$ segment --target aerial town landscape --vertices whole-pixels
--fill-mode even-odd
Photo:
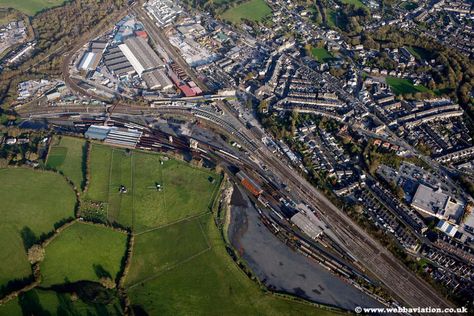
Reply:
[[[107,0],[0,0],[0,246],[0,315],[219,315],[474,314],[474,2],[469,0]]]

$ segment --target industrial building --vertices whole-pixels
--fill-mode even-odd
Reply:
[[[122,52],[117,46],[108,50],[104,55],[104,62],[110,72],[118,76],[129,75],[135,72],[133,67],[125,56]]]
[[[161,90],[169,90],[173,88],[174,86],[172,82],[167,76],[163,69],[157,69],[143,73],[142,78],[145,82],[148,88],[152,90],[158,89]]]
[[[105,143],[116,146],[128,148],[135,148],[143,132],[137,130],[131,129],[122,129],[115,128],[111,129],[104,141]]]
[[[93,139],[103,141],[108,144],[121,147],[130,148],[135,148],[143,132],[137,130],[131,129],[125,129],[112,126],[91,125],[85,133],[85,137],[89,139]]]
[[[291,217],[291,222],[293,223],[300,229],[313,239],[320,237],[323,232],[320,226],[324,224],[310,211],[304,211],[302,210]]]
[[[79,70],[83,70],[87,71],[96,69],[100,62],[102,58],[104,50],[107,46],[107,42],[99,41],[91,41],[89,48],[83,55],[77,67]]]
[[[98,125],[91,125],[85,133],[85,138],[89,139],[102,140],[100,141],[105,140],[105,139],[110,131],[111,131],[111,127],[104,126]]]
[[[130,37],[124,41],[124,43],[118,46],[127,59],[134,69],[137,74],[141,77],[144,72],[160,68],[164,68],[164,63],[159,57],[153,50],[145,39],[141,37]]]
[[[182,34],[176,34],[168,38],[170,43],[178,49],[188,65],[192,67],[196,67],[202,65],[208,64],[216,60],[219,57],[204,47],[203,47],[192,38],[183,36]]]

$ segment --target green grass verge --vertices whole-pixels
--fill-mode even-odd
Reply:
[[[122,315],[121,306],[117,300],[113,301],[107,305],[87,303],[79,299],[73,298],[71,294],[35,289],[22,294],[4,305],[0,305],[0,316],[7,316],[40,315]]]
[[[390,86],[393,92],[397,95],[421,92],[428,92],[431,91],[427,88],[421,85],[414,85],[410,80],[406,79],[391,77],[387,77],[386,79],[386,83]]]
[[[323,315],[335,315],[335,313],[317,308],[312,305],[299,301],[286,299],[276,295],[265,292],[254,282],[249,279],[237,266],[228,255],[223,242],[211,214],[199,218],[211,247],[208,251],[202,252],[196,256],[191,256],[198,249],[193,249],[188,255],[188,260],[184,260],[165,271],[159,271],[154,278],[128,289],[128,293],[132,304],[136,308],[145,310],[149,315]],[[154,252],[158,255],[162,250],[168,247],[168,238],[163,238],[158,242],[147,246],[155,248]],[[174,228],[181,231],[175,235],[188,234],[187,226],[178,225]],[[179,258],[183,258],[183,252],[176,250]],[[192,231],[193,236],[201,234]]]
[[[74,216],[75,195],[71,187],[61,175],[51,172],[45,172],[28,169],[17,168],[13,169],[0,169],[0,214],[2,221],[0,225],[0,246],[2,250],[0,254],[0,285],[3,285],[10,280],[29,276],[31,272],[25,249],[33,244],[40,236],[53,230],[54,224],[66,218]]]
[[[12,8],[31,16],[45,9],[62,5],[66,0],[19,0],[21,1],[15,0],[0,0],[0,8]]]
[[[101,277],[109,277],[115,280],[116,276],[120,269],[121,261],[125,254],[127,235],[102,226],[87,224],[78,222],[67,228],[46,247],[45,260],[41,263],[42,285],[47,286],[85,280],[94,281],[99,281]]]
[[[249,0],[251,1],[244,2],[228,9],[222,14],[222,18],[233,23],[239,23],[243,19],[245,19],[258,22],[261,21],[272,13],[271,9],[264,0]]]
[[[85,141],[82,139],[70,137],[55,137],[53,139],[52,144],[46,164],[49,167],[62,172],[66,177],[70,179],[79,191],[84,181],[83,163],[86,158],[84,156],[84,151]]]

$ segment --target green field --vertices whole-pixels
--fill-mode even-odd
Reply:
[[[4,305],[0,305],[0,316],[43,315],[122,315],[121,306],[117,300],[113,301],[109,305],[86,303],[79,299],[72,299],[71,294],[35,289],[22,294],[18,297],[10,301]]]
[[[311,54],[317,61],[321,63],[325,63],[330,61],[334,59],[334,57],[324,48],[311,47]]]
[[[31,16],[45,9],[62,5],[66,0],[0,0],[0,8],[12,8]]]
[[[129,268],[125,280],[125,292],[137,315],[144,311],[152,315],[335,315],[308,303],[294,299],[289,299],[267,292],[245,274],[229,256],[211,210],[221,182],[221,176],[212,171],[157,154],[126,150],[92,143],[88,163],[89,186],[82,196],[82,205],[90,200],[99,201],[107,206],[108,219],[132,228],[134,239]],[[23,294],[0,307],[0,315],[123,315],[115,290],[108,290],[97,284],[106,278],[117,281],[126,254],[127,235],[109,227],[77,221],[57,234],[45,248],[45,255],[40,264],[41,282],[40,287]],[[2,230],[3,261],[0,265],[0,281],[4,283],[10,278],[21,278],[32,274],[18,229],[28,228],[27,233],[38,235],[52,230],[53,223],[73,215],[75,192],[60,174],[19,168],[0,170],[0,211],[3,215]],[[53,144],[54,153],[47,162],[63,170],[64,174],[74,174],[74,168],[82,169],[82,154],[81,145],[66,143]],[[128,191],[120,193],[119,186],[125,186]],[[162,190],[157,190],[158,183]]]
[[[141,232],[191,216],[200,214],[209,210],[212,195],[219,184],[219,176],[203,169],[194,168],[188,164],[171,159],[164,161],[163,156],[134,151],[130,152],[120,149],[94,144],[92,144],[89,170],[90,178],[89,187],[86,193],[86,198],[92,200],[106,202],[108,206],[108,219],[127,227],[132,227],[134,231]],[[121,184],[127,188],[127,193],[119,193]],[[161,191],[157,190],[157,183],[162,187]]]
[[[110,172],[111,166],[112,152],[113,148],[95,144],[91,145],[88,169],[89,177],[89,182],[86,194],[86,198],[97,201],[107,201],[109,194]]]
[[[187,220],[152,231],[141,234],[135,237],[134,254],[132,257],[131,267],[126,280],[127,285],[132,285],[138,282],[156,275],[159,273],[171,268],[208,249],[206,237],[203,232],[198,218],[190,220]]]
[[[0,256],[0,285],[4,285],[9,280],[26,277],[31,274],[31,269],[25,252],[40,236],[53,230],[54,224],[66,218],[74,216],[75,195],[72,189],[61,175],[50,172],[41,172],[30,169],[14,168],[10,169],[0,169],[0,215],[2,219],[0,234],[0,244],[2,250]]]
[[[233,23],[239,23],[243,19],[245,19],[258,22],[261,21],[272,13],[271,9],[264,0],[249,0],[251,1],[244,2],[228,9],[222,14],[222,18]]]
[[[160,165],[159,160],[160,156],[140,153],[135,156],[134,181],[134,230],[140,231],[156,227],[176,221],[191,216],[200,214],[209,210],[213,193],[219,184],[219,176],[203,169],[197,169],[185,163],[174,160],[169,160]],[[151,189],[155,182],[159,182],[164,188],[161,192]],[[210,180],[213,179],[214,183]]]
[[[364,8],[367,6],[359,0],[341,0],[343,4],[353,5],[357,8]]]
[[[41,285],[46,286],[84,280],[95,281],[99,281],[101,277],[108,277],[115,280],[120,268],[122,258],[125,254],[127,236],[123,233],[112,230],[108,228],[96,225],[81,223],[75,223],[67,228],[46,247],[46,253],[45,258],[40,267],[43,278]]]
[[[70,137],[54,137],[52,141],[52,145],[46,162],[47,166],[61,172],[75,184],[76,188],[80,189],[85,179],[84,178],[83,165],[85,161],[84,152],[85,141],[82,139]]]
[[[228,255],[221,237],[215,225],[212,215],[206,215],[198,218],[204,230],[189,229],[186,225],[174,224],[175,231],[170,237],[162,230],[162,237],[153,237],[147,233],[137,236],[137,241],[142,245],[135,248],[130,275],[136,278],[133,271],[140,270],[142,275],[149,278],[145,281],[131,286],[127,291],[133,306],[143,309],[150,315],[327,315],[334,315],[333,313],[321,310],[309,304],[283,299],[263,291],[241,271]],[[177,243],[172,241],[174,236],[185,235],[191,235],[181,238],[201,240],[203,231],[211,248],[203,248],[202,244],[198,245],[194,241],[192,246],[183,244],[187,249],[164,250]],[[144,264],[157,265],[157,271],[150,271],[145,268]],[[142,263],[140,267],[133,267],[138,260]],[[172,262],[172,265],[164,265],[163,262]],[[160,259],[153,258],[153,251]],[[163,255],[159,255],[163,251],[167,252]],[[147,239],[139,241],[143,237]]]
[[[110,174],[108,202],[109,203],[108,210],[108,219],[111,221],[115,221],[127,227],[132,227],[133,223],[133,215],[132,211],[133,207],[133,201],[134,191],[132,179],[132,169],[134,160],[134,156],[126,153],[125,150],[113,149],[111,159],[111,172]],[[120,194],[118,189],[121,185],[126,186],[128,190],[127,194]]]
[[[419,92],[429,92],[430,90],[425,87],[421,85],[414,85],[410,80],[406,79],[391,77],[387,77],[386,79],[386,83],[390,86],[392,90],[396,95],[407,94],[411,94]]]

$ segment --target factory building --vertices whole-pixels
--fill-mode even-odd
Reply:
[[[96,68],[100,60],[100,56],[97,54],[89,51],[84,54],[81,59],[77,68],[80,70],[86,70],[84,71],[92,70]]]
[[[153,50],[144,38],[140,37],[132,37],[125,40],[124,43],[118,46],[119,48],[132,66],[137,74],[141,77],[144,72],[160,68],[164,68],[164,63],[159,57]]]
[[[102,57],[104,51],[107,46],[107,42],[99,41],[91,41],[89,48],[83,55],[77,67],[79,70],[83,70],[87,71],[96,69],[99,64]]]
[[[93,139],[103,141],[108,144],[115,146],[129,148],[135,148],[142,134],[140,130],[119,128],[114,126],[91,125],[85,133],[85,137],[89,139]]]
[[[145,82],[148,88],[152,90],[158,89],[161,90],[169,90],[173,88],[174,86],[172,82],[167,76],[163,69],[157,69],[143,73],[142,78]]]
[[[110,130],[110,131],[104,141],[104,143],[120,147],[129,148],[135,148],[143,132],[137,130],[131,129],[114,128]]]
[[[117,46],[113,48],[108,50],[104,56],[104,62],[107,67],[109,71],[118,76],[129,75],[135,72],[133,67],[125,56],[122,52]]]

